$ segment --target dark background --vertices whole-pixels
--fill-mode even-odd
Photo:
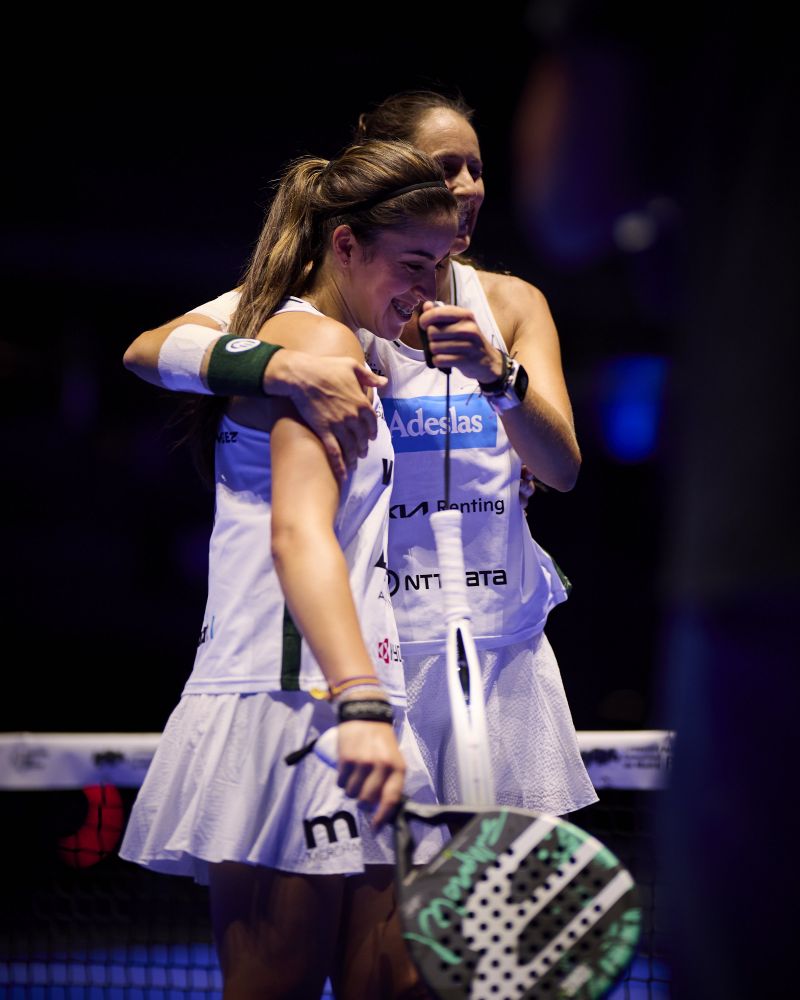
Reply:
[[[725,563],[741,537],[735,524],[702,559],[703,546],[720,522],[733,524],[742,496],[761,496],[769,471],[744,439],[715,438],[699,462],[687,459],[686,440],[712,410],[686,404],[715,398],[698,365],[739,371],[767,353],[758,388],[768,400],[775,353],[751,349],[767,336],[757,321],[763,286],[749,264],[770,261],[771,300],[781,348],[796,317],[796,295],[773,296],[797,280],[788,264],[796,229],[794,107],[797,80],[784,57],[780,24],[759,33],[703,8],[555,1],[498,5],[455,24],[443,8],[387,11],[384,30],[297,10],[294,22],[224,22],[221,14],[167,38],[158,19],[143,15],[83,26],[50,23],[31,49],[22,43],[7,84],[6,212],[2,263],[6,312],[0,349],[5,514],[3,632],[8,685],[0,725],[4,730],[159,731],[191,667],[204,606],[206,549],[213,507],[168,425],[175,400],[123,370],[121,356],[135,336],[234,286],[260,227],[270,182],[288,159],[302,153],[331,156],[346,142],[359,112],[389,94],[409,87],[456,86],[473,107],[486,167],[487,197],[476,232],[475,255],[488,267],[510,270],[543,289],[556,321],[585,464],[571,494],[538,493],[528,507],[533,531],[570,577],[575,591],[548,624],[578,729],[670,727],[675,721],[661,693],[670,610],[682,601],[749,577],[752,567]],[[703,307],[734,295],[729,315],[754,321],[727,352],[725,321],[702,322]],[[759,580],[796,579],[796,561],[759,562]],[[797,494],[782,492],[769,539],[782,538]],[[753,246],[764,200],[781,233]],[[710,286],[704,279],[721,253],[734,263]],[[717,494],[705,488],[722,467]],[[787,457],[793,435],[774,449]]]

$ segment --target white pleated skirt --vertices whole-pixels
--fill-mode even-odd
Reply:
[[[557,661],[547,637],[541,633],[524,642],[478,651],[483,681],[491,759],[494,773],[497,804],[563,815],[593,803],[598,799],[580,754],[577,737]],[[403,652],[410,720],[428,769],[433,776],[436,793],[441,803],[459,802],[459,784],[451,721],[444,654],[416,656],[404,645]]]
[[[209,863],[235,861],[306,874],[355,874],[363,871],[365,865],[394,863],[393,830],[389,824],[376,833],[370,827],[371,813],[346,796],[336,783],[337,772],[311,752],[295,765],[286,765],[284,756],[301,748],[336,722],[332,707],[301,692],[280,693],[184,695],[167,722],[155,754],[133,806],[120,851],[121,857],[156,871],[188,876],[207,884]],[[395,732],[407,765],[405,795],[417,802],[435,802],[432,781],[404,711],[396,708]],[[445,843],[448,835],[437,827],[414,823],[417,863],[427,863]]]

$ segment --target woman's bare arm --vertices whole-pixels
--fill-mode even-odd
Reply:
[[[290,398],[304,419],[321,440],[335,477],[341,482],[365,453],[368,443],[377,433],[376,417],[364,390],[385,386],[386,379],[373,373],[360,361],[352,357],[327,357],[313,356],[303,351],[286,349],[279,351],[271,358],[264,372],[263,388],[266,395]],[[124,366],[139,378],[166,389],[159,367],[159,356],[168,340],[180,327],[192,324],[222,333],[219,322],[201,313],[188,313],[152,330],[144,331],[130,344],[123,357]],[[190,370],[188,357],[186,363],[186,378],[197,375],[207,391],[206,374],[215,340],[209,343],[197,373]],[[172,356],[173,367],[182,361]]]
[[[562,370],[558,335],[544,296],[533,286],[517,278],[480,272],[491,306],[506,342],[506,350],[524,366],[529,378],[528,388],[522,404],[502,413],[501,419],[514,449],[537,480],[564,492],[574,486],[581,462],[573,421],[571,406]],[[426,303],[421,322],[427,329],[433,358],[439,366],[456,366],[463,374],[489,384],[503,373],[503,354],[481,331],[472,312],[462,307]]]
[[[346,561],[333,528],[341,493],[321,443],[286,401],[257,400],[251,397],[234,400],[230,412],[235,420],[270,430],[272,522],[271,547],[275,566],[292,618],[332,687],[351,677],[376,676],[375,665],[365,646],[351,589]],[[340,725],[338,750],[340,783],[350,796],[377,806],[373,821],[378,827],[399,803],[406,769],[391,726],[378,722],[348,722]],[[351,332],[334,321],[299,313],[273,317],[262,333],[263,338],[287,346],[307,343],[315,349],[358,360],[361,348]]]

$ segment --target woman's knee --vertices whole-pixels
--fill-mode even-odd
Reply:
[[[337,1000],[415,1000],[428,997],[406,947],[397,904],[394,869],[390,866],[368,866],[363,875],[353,876],[347,880],[340,945],[335,956],[333,977]]]
[[[306,876],[236,863],[223,863],[212,867],[210,882],[211,915],[215,941],[224,978],[226,998],[253,996],[312,996],[315,989],[318,997],[331,966],[339,932],[344,876]]]

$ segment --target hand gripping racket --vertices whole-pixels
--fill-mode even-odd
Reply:
[[[410,955],[431,994],[440,1000],[598,1000],[610,991],[633,959],[641,931],[641,910],[633,877],[610,850],[582,829],[553,815],[515,808],[424,805],[404,800],[394,818],[399,913]],[[414,866],[413,821],[457,829],[445,847],[425,866]],[[337,763],[337,726],[323,732],[313,745],[314,752],[334,768]]]

